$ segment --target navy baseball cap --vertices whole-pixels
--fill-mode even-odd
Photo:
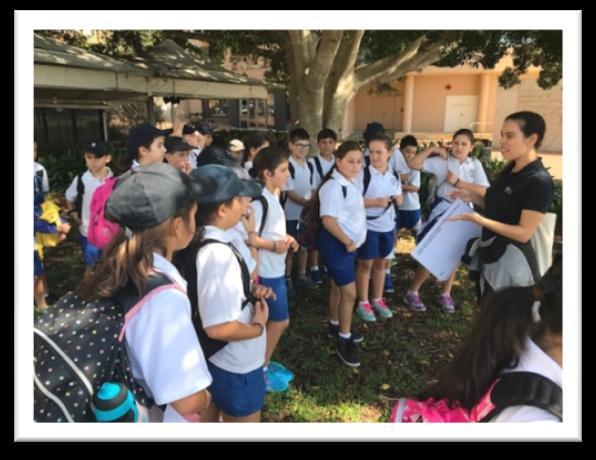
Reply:
[[[136,157],[140,146],[149,144],[156,138],[160,136],[166,137],[173,132],[171,129],[161,130],[148,123],[143,123],[132,128],[128,134],[127,149],[129,154]]]
[[[93,141],[87,145],[85,149],[85,153],[91,153],[97,157],[101,157],[106,155],[110,155],[111,153],[109,145],[102,141]]]
[[[237,196],[243,196],[255,198],[261,195],[263,187],[261,183],[255,180],[240,179],[236,173],[231,168],[217,164],[210,164],[193,170],[190,174],[191,178],[197,179],[206,178],[214,179],[217,184],[215,190],[209,194],[205,194],[196,197],[200,203],[212,203],[227,202]]]
[[[182,133],[184,135],[192,134],[196,132],[198,130],[192,124],[188,123],[183,126]]]
[[[174,136],[170,136],[166,138],[166,139],[164,144],[166,148],[167,153],[172,153],[182,151],[188,151],[194,149],[195,147],[185,142],[181,137]]]
[[[201,123],[196,126],[196,130],[201,134],[204,135],[209,134],[213,134],[213,130],[210,128],[208,124],[204,123]]]
[[[181,171],[165,163],[153,163],[139,168],[135,171],[131,171],[120,178],[106,205],[106,214],[134,232],[154,227],[173,216],[189,202],[200,199],[204,196],[210,196],[216,191],[218,183],[212,178],[205,176],[191,178]]]

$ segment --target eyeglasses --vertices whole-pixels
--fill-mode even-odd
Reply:
[[[294,143],[292,144],[300,148],[305,149],[309,147],[309,144],[307,143]]]

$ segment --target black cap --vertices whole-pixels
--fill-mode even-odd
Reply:
[[[127,148],[129,154],[133,156],[137,156],[138,148],[142,145],[146,145],[151,143],[156,138],[160,136],[166,137],[173,131],[169,130],[161,130],[148,123],[143,123],[132,128],[129,133],[128,137]]]
[[[198,130],[192,124],[188,123],[183,126],[182,133],[184,135],[192,134]]]
[[[197,200],[202,203],[211,203],[226,202],[237,196],[243,196],[255,198],[261,195],[263,186],[260,182],[253,180],[240,179],[236,173],[231,168],[216,164],[211,164],[196,169],[191,172],[190,176],[195,179],[208,178],[214,179],[217,184],[215,191],[208,195],[197,196]]]
[[[111,154],[110,147],[105,142],[101,141],[94,141],[87,145],[85,149],[85,153],[91,153],[97,157],[100,157]]]
[[[226,166],[233,166],[239,164],[237,160],[229,154],[225,148],[221,146],[217,145],[210,145],[201,151],[198,157],[197,162],[197,167],[204,166],[210,164],[218,164]]]
[[[377,122],[373,122],[368,124],[364,132],[363,133],[363,137],[367,142],[376,134],[385,132],[385,128],[384,127],[381,123]]]
[[[181,137],[173,136],[168,136],[165,141],[165,145],[167,153],[171,153],[181,151],[188,151],[196,148],[185,142]]]
[[[153,163],[139,168],[124,175],[118,180],[117,184],[106,205],[107,214],[132,231],[137,231],[154,227],[174,215],[190,201],[199,199],[205,195],[212,195],[217,186],[216,181],[208,177],[200,177],[194,180],[181,171],[165,163]]]
[[[210,128],[208,124],[204,123],[201,123],[196,126],[196,130],[201,134],[204,135],[209,134],[213,134],[213,130]]]

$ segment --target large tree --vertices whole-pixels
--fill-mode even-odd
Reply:
[[[209,43],[209,57],[214,62],[221,62],[227,48],[236,54],[267,57],[269,65],[268,78],[287,84],[292,123],[303,126],[310,132],[317,132],[322,126],[338,130],[347,105],[359,89],[368,85],[378,88],[411,72],[429,65],[452,66],[463,64],[493,68],[504,55],[512,53],[514,67],[507,68],[499,78],[501,86],[510,87],[520,82],[519,76],[532,65],[541,68],[538,84],[545,89],[557,84],[562,76],[562,31],[378,31],[346,30],[226,31],[186,31],[115,31],[106,33],[102,43],[90,46],[94,49],[116,55],[135,53],[148,46],[169,38],[195,51],[191,39],[199,39]],[[69,31],[53,31],[54,35],[69,32],[67,39],[81,47],[81,36]]]

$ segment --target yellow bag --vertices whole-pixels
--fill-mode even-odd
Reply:
[[[53,201],[47,200],[41,204],[42,212],[39,218],[51,224],[58,225],[62,223],[60,216],[60,209]],[[40,259],[43,260],[43,247],[56,247],[60,240],[60,236],[56,233],[47,233],[35,232],[35,237],[36,249],[38,252]]]

